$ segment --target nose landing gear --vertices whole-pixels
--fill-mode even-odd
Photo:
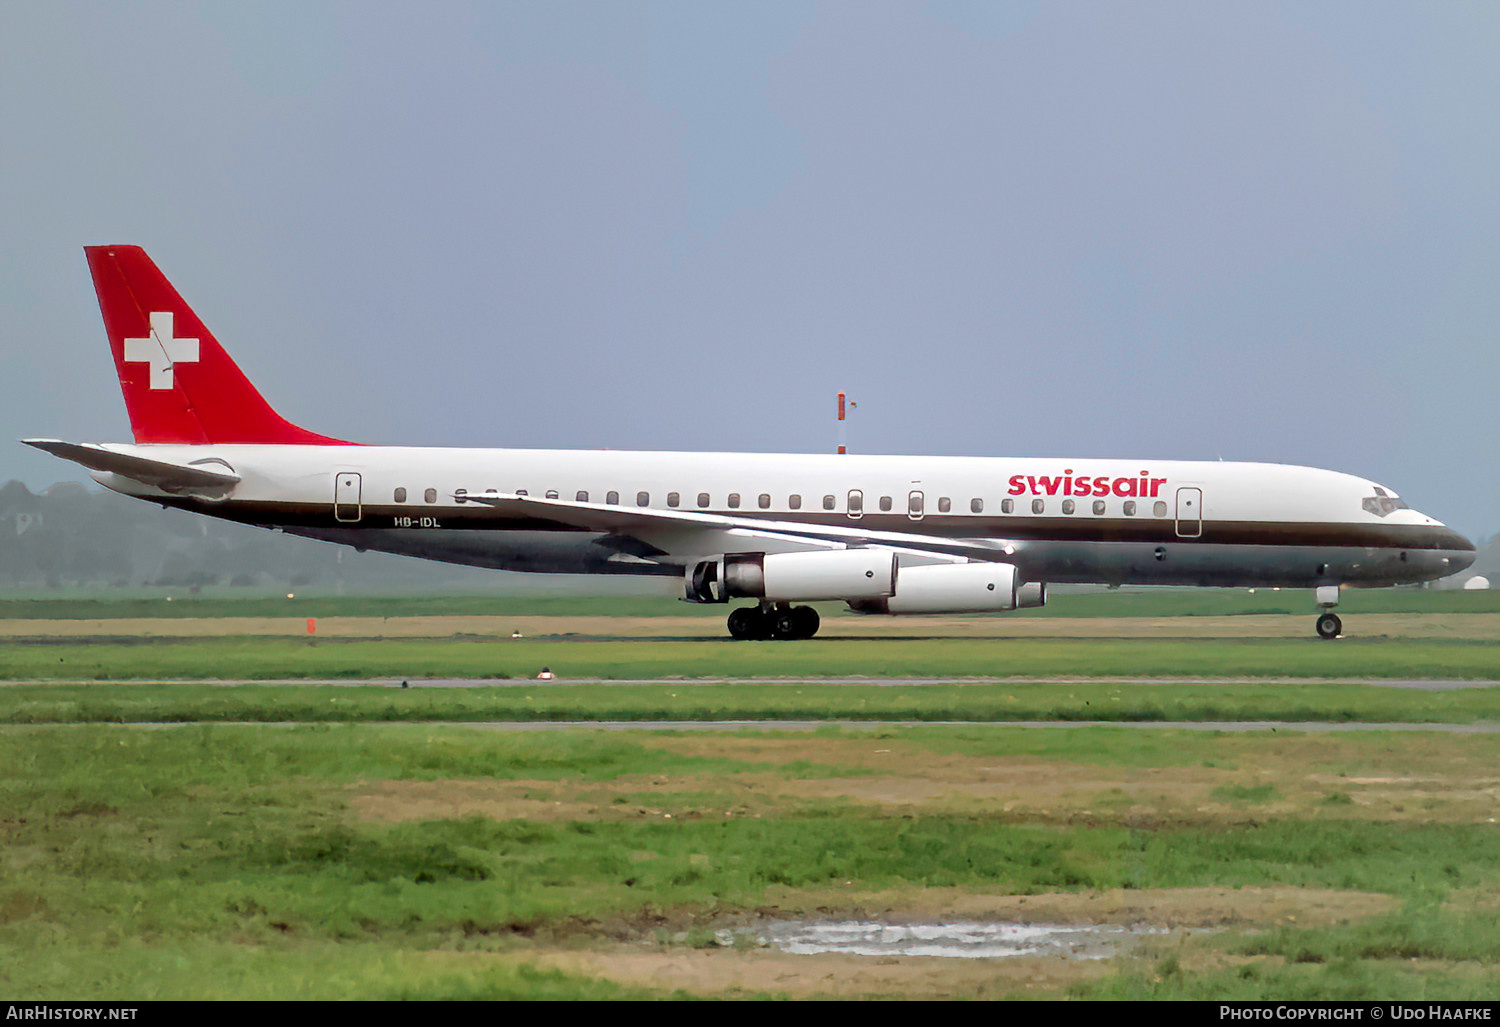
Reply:
[[[814,608],[806,606],[791,606],[787,604],[764,604],[758,607],[745,607],[734,610],[728,617],[727,625],[731,637],[740,640],[801,640],[813,637],[819,629],[820,617]]]
[[[1341,619],[1331,611],[1339,603],[1339,585],[1318,586],[1315,593],[1317,604],[1325,610],[1316,620],[1316,631],[1320,638],[1327,640],[1338,638],[1342,631]]]

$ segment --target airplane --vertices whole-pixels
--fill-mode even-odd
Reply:
[[[1475,561],[1475,545],[1437,520],[1411,509],[1393,490],[1354,475],[1299,466],[1245,462],[431,448],[362,445],[308,431],[278,416],[140,246],[85,246],[135,443],[22,442],[79,464],[108,489],[151,502],[365,550],[515,571],[676,576],[690,603],[752,602],[728,613],[727,630],[735,640],[810,639],[820,627],[813,601],[844,601],[853,611],[874,614],[996,613],[1043,606],[1048,584],[1073,583],[1312,588],[1319,608],[1316,634],[1330,640],[1343,632],[1335,608],[1342,586],[1373,587],[1428,581],[1461,571]]]

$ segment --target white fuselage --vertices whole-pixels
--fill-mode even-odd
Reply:
[[[517,494],[643,510],[675,511],[821,525],[849,525],[942,538],[994,540],[996,555],[1031,581],[1240,585],[1385,585],[1438,578],[1472,563],[1473,545],[1434,519],[1404,506],[1393,492],[1356,476],[1304,467],[1253,463],[1070,459],[642,452],[279,445],[110,445],[107,449],[178,463],[230,468],[241,480],[226,498],[171,494],[102,472],[97,480],[119,491],[212,515],[369,549],[477,565],[543,572],[677,574],[693,560],[747,545],[719,531],[682,532],[680,541],[634,546],[618,532],[590,531],[532,514],[519,517],[464,498],[489,494]]]

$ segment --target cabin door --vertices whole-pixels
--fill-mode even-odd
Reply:
[[[361,498],[361,477],[358,473],[340,472],[335,476],[334,513],[336,521],[350,523],[359,521],[362,515]]]
[[[1202,533],[1202,491],[1198,488],[1183,487],[1176,491],[1176,533],[1179,537],[1190,538],[1200,537]]]

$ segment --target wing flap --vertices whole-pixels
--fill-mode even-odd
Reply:
[[[702,555],[736,550],[733,543],[743,539],[742,546],[770,540],[797,548],[826,549],[873,545],[938,556],[1003,562],[1014,551],[1006,540],[949,538],[913,533],[870,530],[852,526],[730,516],[687,511],[633,508],[502,493],[466,494],[454,495],[454,500],[484,504],[502,513],[544,518],[575,527],[636,537],[672,555]]]

